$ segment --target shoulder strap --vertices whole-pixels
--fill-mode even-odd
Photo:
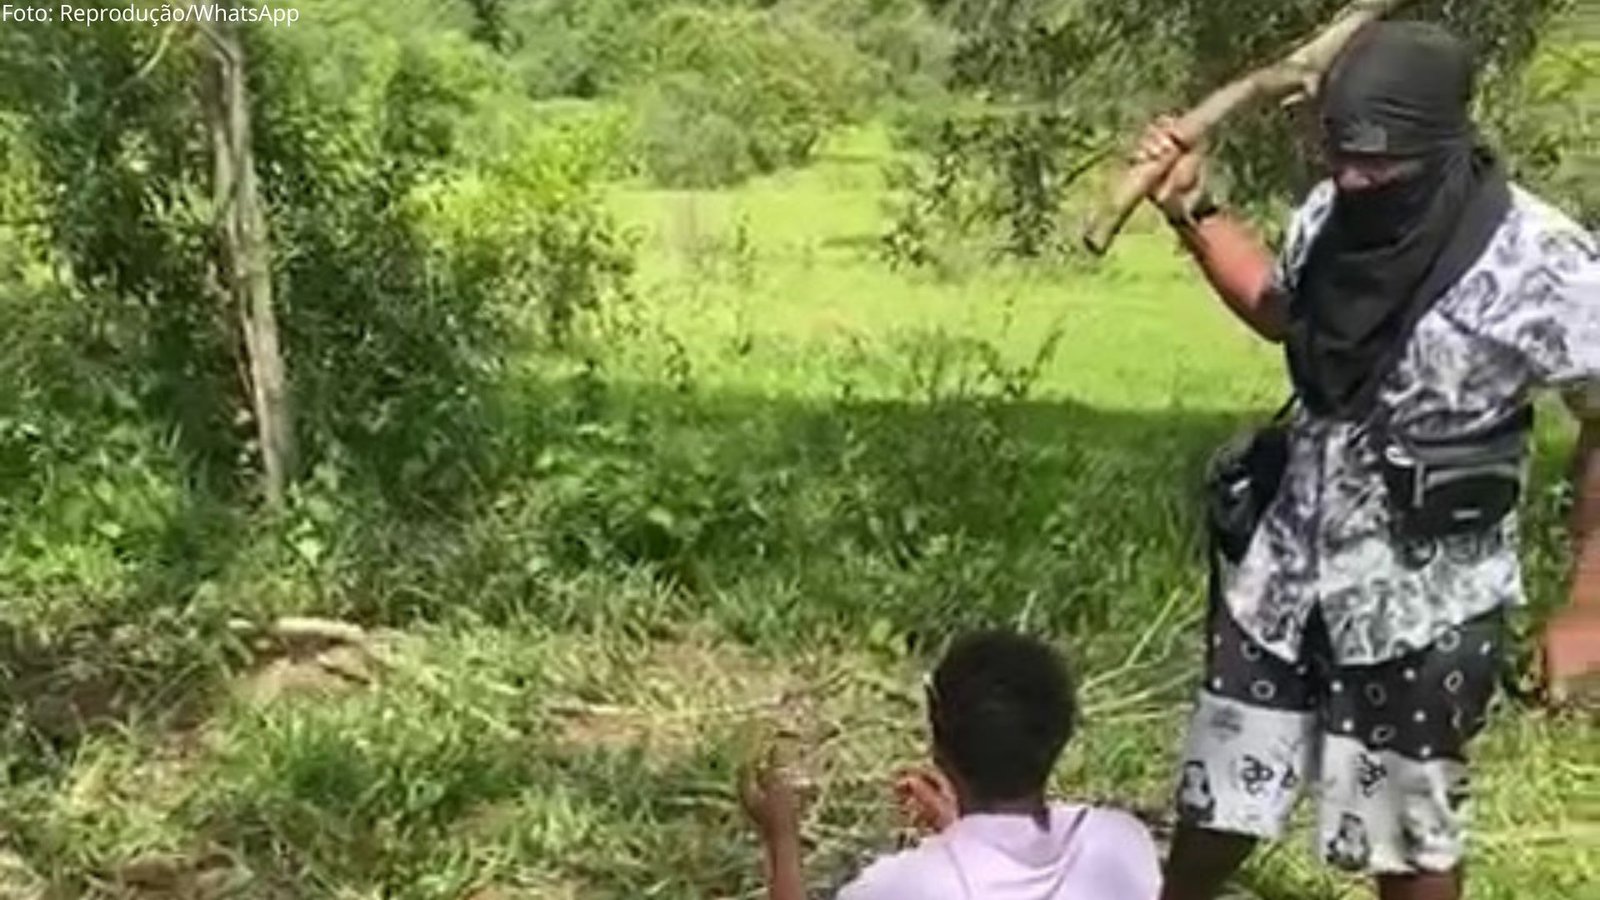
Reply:
[[[1291,391],[1291,393],[1274,414],[1270,420],[1274,423],[1280,423],[1286,421],[1299,400],[1299,396],[1297,391]]]

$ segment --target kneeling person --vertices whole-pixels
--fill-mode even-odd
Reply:
[[[962,637],[949,649],[926,686],[935,768],[902,778],[896,789],[919,821],[936,832],[915,848],[875,861],[838,894],[841,900],[1155,900],[1160,887],[1158,854],[1149,832],[1136,818],[1119,811],[1046,800],[1047,779],[1076,727],[1074,685],[1064,662],[1047,644],[1015,634],[991,630]],[[761,828],[772,900],[796,900],[803,896],[797,804],[781,774],[768,771],[746,790],[746,806]]]

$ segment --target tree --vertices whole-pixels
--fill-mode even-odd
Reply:
[[[1095,199],[1094,189],[1079,183],[1156,113],[1184,108],[1226,80],[1281,54],[1339,9],[1346,0],[927,0],[929,6],[957,35],[948,87],[966,100],[934,126],[908,137],[928,151],[929,164],[901,175],[908,196],[888,244],[892,257],[915,264],[936,258],[941,234],[985,240],[994,252],[1023,257],[1075,252],[1076,242],[1062,221],[1072,199]],[[1443,21],[1467,36],[1482,57],[1484,118],[1513,133],[1521,121],[1510,92],[1554,18],[1572,9],[1572,0],[1416,0],[1407,16]],[[1314,172],[1290,121],[1276,110],[1264,110],[1232,120],[1213,147],[1230,201],[1261,211],[1274,210],[1306,186]]]
[[[221,22],[161,26],[106,21],[91,29],[60,22],[0,31],[0,172],[27,176],[0,205],[26,207],[40,249],[16,265],[49,274],[41,293],[56,301],[50,338],[0,347],[0,374],[48,372],[13,399],[35,403],[25,419],[60,434],[47,442],[66,457],[103,456],[104,444],[80,435],[137,432],[195,495],[230,502],[244,489],[277,503],[295,472],[333,466],[351,483],[435,509],[465,501],[489,478],[499,449],[491,425],[499,378],[539,321],[557,338],[580,327],[582,315],[625,293],[627,246],[589,185],[600,158],[575,137],[558,154],[537,140],[550,126],[513,86],[509,63],[458,29],[418,28],[432,8],[422,0],[375,5],[303,0],[318,28],[225,28]],[[61,459],[52,457],[17,476],[46,483]]]
[[[673,186],[702,187],[734,183],[748,176],[808,162],[825,133],[861,112],[874,63],[843,40],[802,16],[777,11],[715,10],[685,4],[666,9],[642,33],[637,55],[641,86],[638,97],[641,160],[658,181]]]
[[[484,42],[499,52],[504,52],[511,48],[514,36],[508,22],[506,0],[468,0],[474,20],[472,32],[474,38]]]
[[[294,461],[293,423],[273,296],[270,243],[256,180],[256,164],[252,143],[244,50],[238,38],[236,24],[202,24],[199,29],[211,46],[212,65],[208,68],[203,90],[205,114],[213,153],[213,202],[218,230],[217,289],[236,311],[241,335],[244,377],[255,420],[262,467],[264,497],[270,506],[281,506]]]

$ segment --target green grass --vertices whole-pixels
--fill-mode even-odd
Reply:
[[[154,608],[185,610],[144,623],[135,644],[162,644],[153,661],[111,644],[81,658],[138,689],[106,724],[23,739],[41,719],[25,709],[0,776],[0,896],[101,896],[206,896],[372,898],[751,897],[756,886],[754,846],[733,805],[730,779],[760,720],[784,725],[820,793],[807,825],[812,875],[820,890],[894,842],[883,779],[922,751],[916,677],[954,631],[1002,621],[1046,634],[1069,650],[1085,677],[1086,728],[1056,774],[1060,793],[1129,806],[1161,820],[1195,666],[1204,575],[1195,543],[1194,480],[1210,448],[1279,400],[1279,361],[1213,302],[1163,234],[1132,232],[1103,265],[1071,268],[979,267],[950,280],[890,270],[874,253],[883,220],[876,135],[852,137],[818,165],[730,192],[687,194],[618,187],[613,204],[640,236],[638,300],[593,329],[586,355],[529,361],[508,386],[503,428],[511,473],[463,517],[409,520],[349,505],[311,515],[292,534],[316,538],[314,559],[273,546],[223,555],[203,589]],[[1594,899],[1600,879],[1600,729],[1505,705],[1480,748],[1472,897]],[[221,640],[217,621],[297,611],[331,613],[391,629],[370,685],[317,679],[322,691],[254,701],[250,647]],[[1262,898],[1355,898],[1365,889],[1314,864],[1302,835],[1256,860],[1240,887]],[[1530,583],[1539,610],[1559,592],[1548,490],[1532,509]],[[181,682],[195,714],[171,716],[172,700],[147,684],[200,658],[210,683]],[[1546,475],[1569,437],[1559,422],[1546,428]],[[51,672],[73,684],[94,684],[62,661]]]
[[[878,239],[885,229],[882,192],[875,189],[877,162],[870,133],[839,149],[839,161],[767,179],[737,192],[717,194],[637,191],[622,194],[615,205],[636,227],[646,252],[642,275],[653,324],[687,339],[705,386],[788,396],[829,396],[833,379],[846,374],[882,384],[883,368],[893,368],[894,338],[932,329],[995,342],[1011,354],[1030,354],[1043,334],[1060,327],[1068,336],[1040,379],[1041,394],[1117,409],[1164,409],[1175,403],[1202,410],[1232,410],[1242,403],[1269,403],[1278,391],[1274,353],[1252,340],[1199,291],[1166,235],[1134,234],[1093,272],[985,268],[954,284],[893,271],[877,258]]]

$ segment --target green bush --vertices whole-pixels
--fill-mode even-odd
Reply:
[[[703,76],[691,72],[665,77],[642,91],[634,101],[638,111],[637,151],[644,169],[657,183],[686,188],[709,188],[741,182],[761,171],[752,153],[751,136],[744,126],[717,107],[716,97]]]
[[[557,138],[536,139],[514,157],[476,171],[469,171],[421,188],[409,199],[429,262],[434,266],[440,292],[469,307],[496,311],[513,323],[515,334],[544,333],[557,346],[569,340],[581,314],[594,312],[623,299],[632,265],[631,248],[602,210],[598,196],[589,188],[583,169],[600,164],[587,157],[585,149]]]
[[[860,114],[872,77],[872,62],[848,45],[802,18],[777,12],[717,11],[686,5],[663,12],[644,33],[635,103],[640,112],[639,151],[645,168],[658,182],[671,186],[702,187],[734,183],[754,173],[765,173],[807,161],[830,129]]]
[[[345,533],[399,501],[412,513],[472,505],[514,451],[495,430],[508,357],[574,334],[587,315],[625,297],[632,253],[590,185],[615,165],[622,121],[615,108],[581,113],[537,108],[510,87],[504,62],[460,33],[391,27],[349,5],[319,0],[317,28],[246,29],[257,169],[267,205],[275,291],[300,445],[312,482],[297,490],[286,522],[247,522],[253,436],[239,373],[236,314],[207,281],[214,245],[210,148],[198,101],[206,45],[187,33],[115,24],[6,29],[0,45],[0,310],[7,322],[0,360],[0,629],[23,628],[48,646],[173,614],[195,619],[175,629],[183,639],[220,625],[230,612],[301,609],[339,586],[322,578]]]
[[[609,165],[609,151],[568,120],[541,131],[552,114],[507,91],[504,62],[458,33],[405,42],[319,29],[314,35],[280,40],[262,53],[261,147],[282,255],[291,379],[310,458],[358,466],[391,496],[437,503],[468,496],[494,466],[490,394],[508,355],[534,324],[559,340],[571,331],[577,317],[617,295],[629,269],[625,249],[587,184]]]
[[[688,13],[709,18],[753,19],[779,22],[789,36],[802,31],[804,40],[817,45],[833,44],[833,51],[847,56],[858,53],[853,74],[875,96],[919,96],[941,61],[949,35],[920,0],[785,0],[778,2],[743,0],[589,0],[580,4],[561,0],[523,0],[513,4],[499,3],[498,23],[507,37],[500,43],[529,93],[536,97],[573,97],[589,99],[621,95],[647,85],[657,73],[649,67],[650,49],[663,19]],[[696,67],[691,70],[712,75],[712,69]]]
[[[579,4],[562,0],[525,0],[505,12],[505,20],[511,44],[508,54],[526,90],[536,98],[559,97],[593,98],[616,94],[636,83],[637,47],[639,37],[652,19],[674,0],[588,0]]]
[[[141,70],[159,45],[159,36],[146,29],[39,26],[0,35],[0,268],[0,314],[8,324],[0,349],[0,573],[0,636],[18,630],[47,645],[84,628],[104,637],[117,625],[149,616],[210,563],[212,555],[195,547],[195,533],[209,524],[195,495],[228,485],[238,452],[229,331],[212,313],[198,258],[206,244],[207,193],[200,188],[202,136],[182,125],[194,110],[189,59],[175,51],[164,66]],[[53,65],[64,54],[75,61],[70,73]]]
[[[1491,123],[1496,139],[1509,151],[1517,167],[1516,176],[1530,187],[1544,192],[1549,200],[1578,216],[1591,228],[1600,228],[1600,120],[1594,110],[1600,107],[1600,42],[1557,40],[1540,52]]]

